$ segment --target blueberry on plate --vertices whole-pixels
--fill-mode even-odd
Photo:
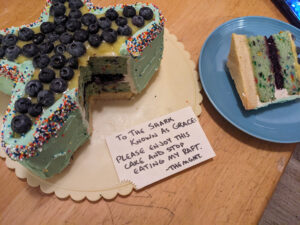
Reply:
[[[110,28],[108,29],[107,29],[102,32],[102,36],[103,40],[109,43],[114,43],[117,39],[117,31],[114,30]]]
[[[0,59],[4,57],[5,53],[5,50],[1,45],[0,50]]]
[[[97,22],[97,19],[95,15],[90,13],[88,13],[84,14],[81,18],[81,23],[82,23],[87,26],[90,26],[88,25],[93,24]]]
[[[16,46],[11,46],[6,48],[5,52],[5,56],[9,61],[13,61],[18,57],[21,52],[21,48],[15,45]]]
[[[66,22],[66,26],[65,24],[67,30],[73,32],[76,30],[77,30],[81,28],[81,24],[80,21],[70,18],[72,19],[70,19]]]
[[[19,40],[25,41],[29,41],[33,39],[34,35],[34,31],[26,27],[24,27],[20,29],[18,33]]]
[[[55,32],[50,33],[46,34],[46,40],[53,43],[54,42],[59,39],[60,35]]]
[[[65,33],[61,34],[59,39],[61,43],[66,44],[68,44],[72,42],[73,40],[73,35],[67,32],[63,32]]]
[[[111,24],[111,20],[109,20],[109,19],[105,17],[101,17],[98,21],[99,25],[100,28],[104,30],[110,28],[112,23]]]
[[[4,37],[2,41],[2,45],[5,47],[8,47],[13,46],[17,43],[18,39],[19,38],[15,35],[13,34],[9,34],[5,36]]]
[[[100,35],[96,34],[91,34],[89,37],[88,41],[90,45],[94,47],[98,47],[101,43],[103,39],[102,38]]]
[[[124,17],[118,17],[116,20],[116,24],[119,26],[124,26],[128,23],[126,18]]]
[[[146,20],[151,20],[153,17],[153,12],[151,8],[147,7],[142,7],[139,12],[140,17],[141,16]]]
[[[55,25],[53,23],[49,22],[43,22],[40,27],[41,32],[45,34],[53,32],[55,29]]]
[[[123,25],[125,26],[119,26],[117,30],[118,34],[118,35],[127,36],[131,36],[132,32],[132,29],[127,25]]]
[[[28,109],[31,104],[31,100],[27,98],[21,98],[16,101],[14,107],[15,105],[15,108],[16,112],[23,113],[27,113],[28,111]]]
[[[39,80],[44,83],[50,83],[55,77],[55,72],[51,69],[47,68],[44,68],[40,71],[39,76]]]
[[[67,66],[68,66],[73,69],[78,69],[78,58],[76,57],[72,57],[68,59],[67,62]]]
[[[60,44],[56,46],[55,45],[54,52],[57,54],[59,54],[63,55],[66,50],[66,46],[64,44]]]
[[[115,9],[111,8],[109,9],[105,12],[105,16],[111,20],[116,20],[118,16],[119,16],[117,11]]]
[[[63,15],[59,16],[54,17],[54,22],[56,26],[59,25],[64,25],[67,21],[68,20],[67,16]]]
[[[76,9],[71,9],[69,13],[69,18],[73,18],[77,19],[81,18],[82,14],[80,10]]]
[[[54,44],[52,42],[46,41],[48,42],[43,42],[43,43],[39,45],[39,47],[41,54],[49,54],[54,48]]]
[[[27,57],[29,58],[33,57],[38,54],[40,50],[39,49],[37,45],[32,43],[28,44],[27,44],[23,46],[22,50],[22,54]]]
[[[56,93],[62,93],[66,90],[67,90],[68,85],[67,81],[61,78],[57,78],[53,80],[50,85],[50,90],[51,90]]]
[[[37,96],[38,103],[45,107],[48,107],[54,104],[55,100],[54,93],[51,91],[47,90],[43,90],[39,92]]]
[[[55,69],[62,69],[60,68],[64,67],[65,63],[66,63],[66,59],[64,55],[56,54],[57,55],[53,55],[50,60],[51,60],[50,63],[51,66]]]
[[[91,34],[95,34],[99,31],[99,27],[98,23],[93,23],[95,24],[90,24],[88,27],[88,32]]]
[[[67,50],[71,55],[75,57],[79,57],[85,54],[86,50],[86,48],[84,44],[83,43],[74,41],[75,42],[73,42],[67,46]]]
[[[33,43],[39,45],[37,44],[41,44],[43,41],[45,37],[46,36],[42,33],[38,33],[34,35],[33,39]]]
[[[60,16],[65,14],[66,10],[66,8],[63,3],[58,2],[54,2],[50,8],[50,15],[55,16]]]
[[[58,25],[57,25],[55,29],[55,33],[56,33],[60,35],[66,31],[66,29],[64,25],[60,24]]]
[[[72,68],[68,67],[63,67],[60,71],[60,77],[63,79],[68,81],[72,79],[74,75],[74,72]]]
[[[29,95],[31,97],[36,97],[41,90],[43,89],[43,85],[42,85],[41,81],[37,80],[31,80],[26,84],[25,89],[25,93]]]
[[[14,132],[21,134],[27,133],[31,128],[32,124],[32,123],[31,119],[26,115],[22,114],[20,115],[18,115],[13,118],[11,123],[11,127]]]
[[[74,33],[74,37],[73,38],[75,41],[84,42],[88,39],[89,35],[88,31],[82,29],[78,29],[80,30],[76,30]]]
[[[137,17],[137,15],[132,18],[132,22],[135,26],[139,27],[143,27],[144,25],[144,18],[143,17],[138,15]]]
[[[32,117],[36,117],[42,114],[43,110],[42,105],[38,103],[39,104],[31,104],[28,109],[28,112]]]
[[[40,55],[38,55],[33,58],[33,66],[36,68],[42,68],[40,69],[47,67],[50,62],[50,59],[48,55],[44,54]]]
[[[69,0],[69,8],[74,9],[78,9],[82,7],[83,5],[82,1],[80,0]]]
[[[132,6],[125,6],[123,9],[123,15],[126,17],[132,17],[136,15],[136,11],[134,7]]]

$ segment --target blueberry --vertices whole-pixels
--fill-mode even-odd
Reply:
[[[36,44],[30,43],[31,44],[27,44],[23,46],[22,50],[22,54],[27,57],[29,57],[27,58],[33,57],[37,54],[38,54],[40,50],[39,49]]]
[[[48,55],[44,54],[40,55],[38,55],[33,58],[33,66],[36,68],[42,68],[40,69],[47,67],[50,62],[50,59]]]
[[[55,4],[54,2],[50,8],[50,15],[55,16],[60,16],[65,14],[66,10],[66,8],[63,3],[55,2]]]
[[[13,34],[9,34],[5,36],[4,37],[2,41],[2,45],[5,47],[8,47],[13,46],[17,43],[18,39],[19,38],[15,35]]]
[[[66,50],[66,46],[64,44],[60,44],[56,46],[55,45],[54,52],[57,54],[59,54],[63,55]]]
[[[299,56],[300,52],[300,47],[296,46],[296,52]]]
[[[63,15],[59,16],[54,17],[54,22],[56,26],[59,25],[64,25],[67,21],[68,20],[67,16]]]
[[[22,114],[20,115],[18,115],[13,118],[11,123],[11,127],[14,132],[21,134],[27,133],[31,128],[32,124],[32,123],[31,119],[26,115]]]
[[[97,22],[97,19],[95,15],[90,13],[88,13],[84,14],[81,18],[81,21],[84,25],[89,26],[91,24],[93,24]]]
[[[55,72],[51,69],[47,68],[44,68],[40,71],[39,76],[39,80],[44,83],[50,83],[55,77]]]
[[[25,41],[29,41],[33,39],[34,35],[34,31],[33,31],[30,29],[26,27],[24,27],[20,29],[18,33],[19,40]]]
[[[38,103],[39,104],[31,104],[28,109],[28,112],[32,117],[36,117],[42,114],[43,110],[42,105]]]
[[[116,20],[119,15],[118,14],[116,10],[112,8],[108,9],[105,13],[105,15],[108,19],[112,20]]]
[[[53,80],[50,85],[50,90],[51,90],[56,93],[62,93],[67,89],[68,85],[67,81],[63,80],[65,79],[59,78],[57,78]]]
[[[68,67],[63,67],[60,71],[60,77],[63,79],[68,81],[72,79],[74,75],[74,72],[72,68]]]
[[[91,36],[90,34],[88,41],[90,45],[94,47],[98,47],[101,43],[102,41],[102,37],[100,35],[96,34],[92,34]]]
[[[43,43],[39,45],[39,47],[41,54],[49,54],[54,48],[54,44],[48,41],[49,42],[43,42]]]
[[[98,23],[93,23],[95,24],[90,24],[88,27],[88,32],[91,34],[95,34],[99,31],[99,27]]]
[[[132,18],[132,22],[135,26],[140,27],[144,26],[144,18],[141,16],[135,16]]]
[[[74,32],[74,31],[79,29],[81,28],[81,24],[80,21],[79,21],[75,19],[69,19],[66,23],[66,29],[69,31]]]
[[[1,44],[4,37],[1,33],[0,36],[0,44]]]
[[[42,81],[36,80],[31,80],[26,84],[25,89],[25,93],[29,95],[31,97],[36,97],[41,90],[43,90],[43,86],[41,82]]]
[[[82,15],[81,11],[77,9],[71,9],[69,13],[69,17],[72,18],[79,19]]]
[[[28,109],[31,104],[31,103],[30,99],[26,98],[21,98],[16,101],[14,107],[15,105],[15,108],[16,112],[23,113],[27,113],[28,111]]]
[[[73,40],[73,35],[67,32],[66,32],[62,34],[61,35],[59,39],[61,42],[61,43],[66,44],[71,43]]]
[[[119,26],[125,26],[127,23],[127,19],[124,17],[118,17],[116,20],[116,24]]]
[[[53,43],[54,42],[59,39],[60,35],[54,32],[46,34],[46,40]]]
[[[140,17],[141,16],[146,20],[151,20],[153,17],[153,13],[152,9],[151,9],[148,7],[142,7],[139,12]]]
[[[76,41],[84,42],[88,39],[89,35],[88,31],[82,29],[78,29],[80,30],[76,30],[74,33],[74,37],[72,38]]]
[[[67,62],[67,66],[68,66],[73,69],[78,69],[78,61],[77,57],[72,57],[70,58],[69,58]]]
[[[117,39],[117,31],[114,30],[110,28],[111,29],[107,29],[102,32],[102,36],[103,40],[104,40],[109,43],[114,43]]]
[[[118,34],[120,35],[127,36],[131,36],[132,32],[132,29],[127,25],[123,25],[125,26],[119,26],[117,30]]]
[[[69,0],[69,7],[72,9],[78,9],[82,7],[83,5],[83,4],[81,0]]]
[[[101,17],[98,21],[100,28],[104,30],[110,28],[111,26],[111,20],[109,20],[109,19],[105,17]]]
[[[5,56],[8,60],[13,61],[18,57],[21,52],[21,48],[17,46],[9,46],[11,47],[7,47],[5,51]]]
[[[134,7],[132,6],[125,6],[123,10],[123,15],[126,17],[132,17],[136,15],[136,11]]]
[[[53,55],[51,58],[51,60],[50,65],[55,69],[61,69],[66,63],[66,59],[64,55]]]
[[[55,25],[53,23],[49,22],[43,22],[40,27],[41,32],[45,34],[52,32],[55,30]]]
[[[38,33],[34,35],[33,39],[33,43],[39,45],[37,44],[41,44],[43,41],[45,37],[46,36],[42,33]]]
[[[37,96],[38,102],[40,104],[45,107],[48,107],[54,104],[55,100],[54,93],[51,91],[47,90],[43,90],[39,92]]]
[[[5,53],[5,49],[2,47],[0,47],[0,59],[4,57]]]
[[[86,50],[86,49],[83,43],[79,42],[73,42],[67,46],[67,50],[72,56],[79,57],[85,54]]]
[[[55,32],[60,35],[66,31],[66,29],[64,25],[60,24],[61,25],[57,25],[55,29]]]
[[[64,3],[68,0],[52,0],[53,5],[55,3]]]

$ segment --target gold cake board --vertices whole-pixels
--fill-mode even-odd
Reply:
[[[96,101],[92,102],[93,133],[91,139],[80,148],[74,155],[74,159],[70,165],[60,174],[46,180],[44,180],[34,175],[18,163],[9,159],[1,148],[0,155],[2,158],[6,158],[6,164],[8,168],[15,169],[15,175],[21,179],[27,179],[27,183],[33,187],[40,186],[41,191],[45,193],[54,193],[59,198],[66,198],[69,196],[77,202],[86,198],[92,201],[97,201],[102,197],[106,199],[113,199],[117,194],[126,195],[130,194],[134,187],[131,183],[120,183],[107,147],[105,141],[105,137],[117,132],[127,129],[136,125],[183,108],[188,106],[192,107],[196,115],[200,115],[202,97],[200,93],[200,85],[198,81],[198,75],[195,69],[195,65],[188,52],[184,50],[184,45],[178,42],[176,36],[171,34],[165,28],[164,48],[163,59],[159,70],[152,80],[147,89],[130,101],[125,100],[121,101]],[[3,118],[10,97],[0,93],[1,104],[0,105],[0,117]],[[0,125],[2,125],[2,119],[1,120]]]

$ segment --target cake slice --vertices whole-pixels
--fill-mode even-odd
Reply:
[[[263,36],[255,36],[247,37],[246,35],[232,34],[230,51],[228,57],[227,66],[231,76],[234,81],[236,88],[245,109],[248,110],[255,109],[266,106],[270,104],[292,100],[300,97],[300,66],[298,63],[296,49],[291,33],[288,31],[283,31],[278,34],[274,34],[269,37]]]

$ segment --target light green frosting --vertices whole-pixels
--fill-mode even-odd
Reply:
[[[5,77],[1,77],[0,75],[0,90],[4,93],[8,95],[12,95],[11,94],[13,87],[13,81]]]

